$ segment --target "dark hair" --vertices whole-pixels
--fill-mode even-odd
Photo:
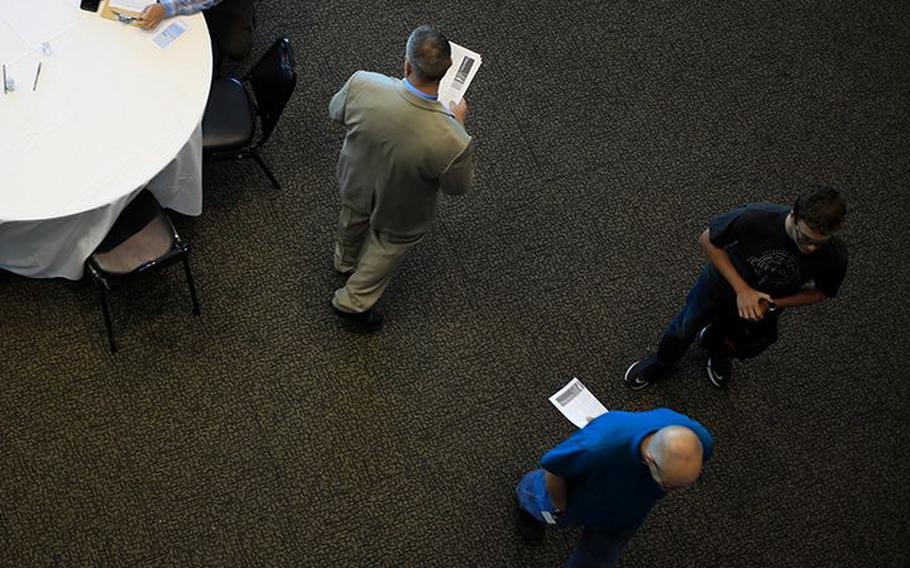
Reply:
[[[441,79],[452,64],[451,57],[451,50],[449,42],[443,34],[431,26],[427,25],[422,25],[412,31],[407,41],[405,55],[418,79],[429,82],[437,81]]]
[[[794,220],[802,220],[812,229],[828,236],[840,229],[847,209],[846,201],[839,191],[833,188],[824,186],[811,186],[798,196],[793,206]]]

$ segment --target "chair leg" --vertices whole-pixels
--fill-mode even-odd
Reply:
[[[193,311],[194,315],[199,316],[201,312],[199,305],[195,286],[190,267],[188,256],[184,256],[182,262],[190,293],[193,306]]]
[[[252,156],[255,160],[259,166],[268,178],[275,189],[281,190],[281,186],[273,174],[257,151],[253,151]]]
[[[117,347],[114,339],[109,307],[107,293],[103,287],[99,286],[100,300],[106,328],[110,350],[112,354],[117,352]]]

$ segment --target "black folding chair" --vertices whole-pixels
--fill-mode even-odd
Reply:
[[[108,297],[110,293],[143,276],[176,262],[182,262],[192,301],[194,315],[201,313],[189,263],[190,246],[180,238],[169,218],[150,192],[143,190],[124,209],[103,241],[86,261],[86,268],[98,289],[111,352],[115,353],[117,348],[114,338]]]
[[[294,57],[288,38],[278,38],[242,80],[232,76],[214,78],[203,120],[203,153],[205,161],[213,161],[254,159],[276,189],[282,188],[262,158],[259,151],[269,138],[296,86],[297,76],[294,66]],[[259,124],[259,136],[255,137],[257,116]]]

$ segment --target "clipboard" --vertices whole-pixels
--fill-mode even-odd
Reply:
[[[110,0],[105,0],[101,12],[101,16],[107,19],[119,22],[121,21],[110,7]],[[141,12],[136,12],[128,10],[118,10],[118,13],[128,17],[137,18],[140,16]],[[135,25],[133,22],[128,25]]]

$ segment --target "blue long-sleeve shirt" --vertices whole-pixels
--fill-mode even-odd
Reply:
[[[208,9],[220,3],[222,0],[159,0],[159,3],[163,5],[165,9],[166,17],[172,17],[178,15],[188,15],[196,13],[200,11]]]

